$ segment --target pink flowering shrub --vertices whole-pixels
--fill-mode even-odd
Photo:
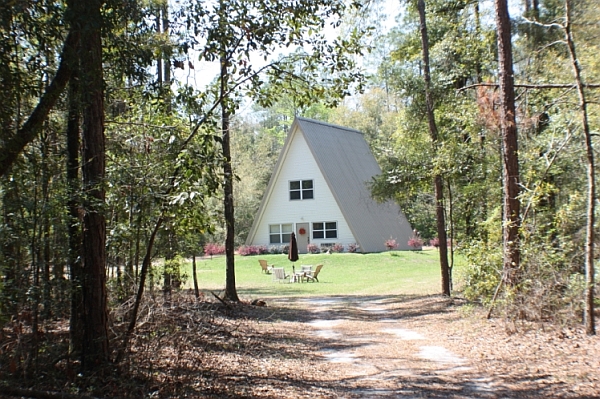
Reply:
[[[397,249],[399,245],[396,241],[395,239],[391,238],[390,239],[385,241],[385,245],[388,250],[393,250]]]
[[[331,247],[331,251],[335,253],[340,253],[344,252],[344,247],[343,245],[339,243],[336,243]]]
[[[242,246],[238,248],[238,254],[242,256],[256,255],[260,255],[269,253],[269,251],[267,247],[263,245],[255,246],[257,245],[249,245],[251,246],[242,245]]]
[[[312,243],[307,245],[307,251],[312,254],[316,254],[320,253],[320,248],[316,245]]]
[[[208,256],[221,255],[225,253],[225,246],[221,244],[211,243],[207,243],[204,247],[204,254]]]
[[[439,238],[435,237],[429,241],[429,245],[435,247],[435,248],[439,248],[440,244],[439,242]]]
[[[348,245],[347,250],[350,253],[356,253],[358,249],[358,245],[355,243],[353,243]]]
[[[417,237],[411,237],[408,242],[408,244],[411,248],[416,249],[421,249],[423,245],[423,242],[421,238]]]

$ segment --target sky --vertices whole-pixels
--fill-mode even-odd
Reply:
[[[204,88],[219,75],[219,66],[218,62],[213,62],[199,61],[197,58],[197,53],[191,52],[183,70],[177,68],[172,72],[175,79],[183,84],[188,84],[193,86],[200,90]],[[380,2],[378,22],[377,28],[384,34],[399,23],[398,16],[401,13],[403,0],[384,0]],[[509,0],[509,12],[511,16],[522,14],[522,0]],[[492,19],[488,22],[493,24],[493,12],[494,2],[491,0],[485,0],[481,2],[481,10]],[[326,36],[332,39],[337,35],[338,30],[334,29],[328,24],[325,32]],[[266,62],[262,59],[257,59],[253,62],[255,66],[260,65]],[[367,59],[367,64],[362,66],[366,68],[374,68],[369,64]],[[193,64],[193,70],[188,66]]]

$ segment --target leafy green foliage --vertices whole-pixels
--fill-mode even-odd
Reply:
[[[464,281],[464,289],[463,293],[468,300],[475,301],[480,301],[484,303],[489,303],[500,281],[502,274],[502,247],[495,245],[491,245],[484,242],[470,242],[467,248],[463,249],[466,260],[466,266],[462,272]]]

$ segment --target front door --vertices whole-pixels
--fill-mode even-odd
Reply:
[[[298,249],[298,253],[305,254],[308,252],[307,247],[310,241],[309,223],[296,223],[296,237]]]

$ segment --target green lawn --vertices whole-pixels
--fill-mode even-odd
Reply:
[[[441,293],[441,275],[437,250],[425,250],[423,251],[395,251],[373,254],[354,254],[350,253],[332,254],[303,254],[295,264],[297,270],[302,265],[324,265],[318,277],[320,282],[308,283],[281,283],[272,281],[272,277],[261,272],[258,259],[266,259],[268,263],[285,268],[286,273],[292,273],[292,264],[285,255],[235,256],[236,286],[241,299],[276,296],[372,295],[417,294],[421,295]],[[223,290],[225,283],[225,256],[218,256],[211,259],[197,259],[197,272],[200,290]],[[187,289],[193,286],[191,266],[191,262],[186,264],[184,270],[189,277],[186,284]]]

